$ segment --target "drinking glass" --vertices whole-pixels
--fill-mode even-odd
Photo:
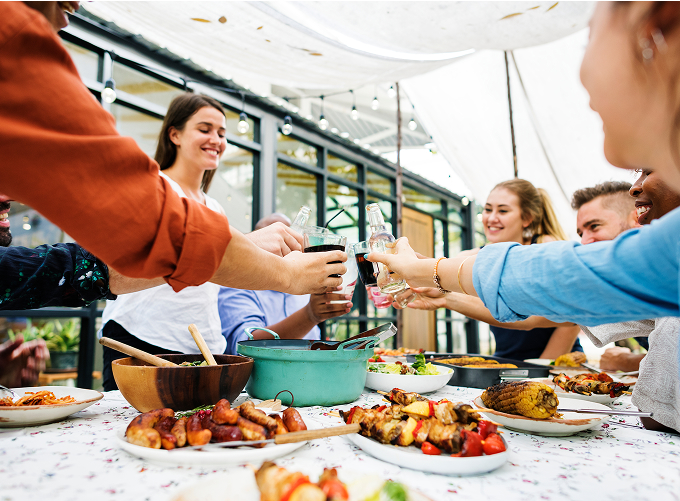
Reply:
[[[393,299],[390,294],[383,294],[378,286],[366,286],[367,295],[372,301],[376,309],[383,309],[388,308],[392,305]]]
[[[341,286],[343,288],[335,293],[352,296],[358,279],[358,274],[357,265],[354,256],[353,246],[349,244],[346,251],[348,256],[347,263],[346,261],[347,272],[342,277],[343,280]],[[346,300],[333,300],[328,303],[331,304],[344,304],[350,301]]]
[[[356,243],[352,246],[358,270],[358,274],[365,286],[369,287],[373,287],[377,286],[377,281],[378,269],[377,264],[366,260],[365,255],[371,252],[370,245],[368,241],[364,241]]]
[[[347,237],[331,233],[326,228],[307,226],[304,232],[304,252],[325,252],[335,250],[345,251],[347,244]],[[332,274],[331,277],[340,277],[340,275]],[[334,261],[333,263],[339,263],[342,261]]]

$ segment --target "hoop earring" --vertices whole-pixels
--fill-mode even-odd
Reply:
[[[660,53],[662,53],[666,51],[668,47],[663,34],[659,28],[652,30],[651,36],[653,41],[657,48]]]

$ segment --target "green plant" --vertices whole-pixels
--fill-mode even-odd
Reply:
[[[79,346],[80,336],[79,321],[76,319],[69,319],[64,325],[59,320],[49,321],[39,326],[32,325],[29,319],[26,329],[16,333],[10,329],[8,333],[11,340],[15,339],[16,335],[21,334],[26,342],[35,339],[43,339],[46,343],[48,350],[54,352],[77,351]]]

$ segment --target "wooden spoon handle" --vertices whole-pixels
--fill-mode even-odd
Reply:
[[[216,366],[217,363],[213,356],[204,339],[200,332],[198,330],[195,324],[190,324],[188,328],[201,353],[202,353],[208,365]]]
[[[158,367],[179,367],[179,365],[150,354],[128,345],[106,337],[102,337],[99,341],[100,344],[107,347],[128,355]]]
[[[315,430],[310,430],[280,434],[275,436],[274,439],[276,444],[282,444],[298,442],[320,438],[334,436],[356,433],[360,431],[361,427],[358,423]]]

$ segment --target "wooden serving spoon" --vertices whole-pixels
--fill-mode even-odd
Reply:
[[[120,342],[103,336],[98,342],[102,345],[133,357],[158,367],[179,367],[179,365],[161,358],[147,353],[141,350]]]
[[[218,365],[205,341],[203,337],[197,328],[196,324],[190,324],[188,328],[201,353],[202,353],[207,363],[214,366]]]

